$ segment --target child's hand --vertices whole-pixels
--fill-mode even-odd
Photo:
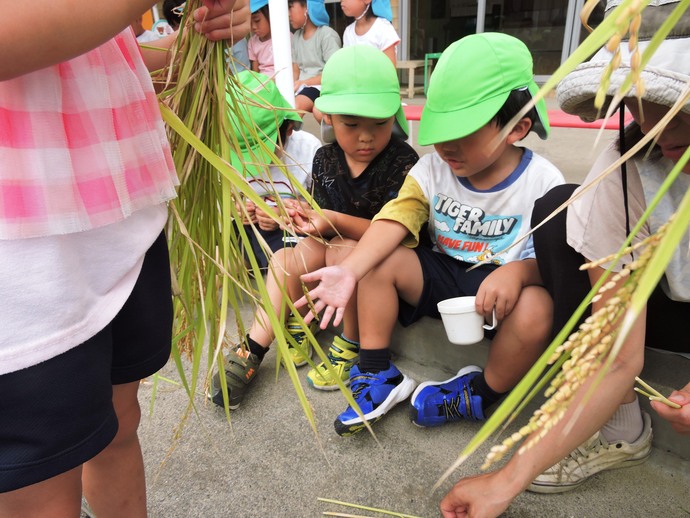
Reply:
[[[306,315],[304,320],[308,323],[325,308],[320,324],[320,329],[325,329],[334,315],[333,325],[339,325],[343,317],[346,306],[354,291],[357,281],[354,273],[341,266],[331,266],[300,276],[303,282],[308,283],[320,281],[317,287],[308,292],[309,298],[313,304],[312,306],[306,296],[299,299],[295,304],[297,308],[309,305],[312,311]]]
[[[241,204],[237,203],[236,208],[237,212],[243,217],[241,222],[243,225],[247,225],[251,223],[257,223],[256,210],[256,206],[253,202],[249,200],[245,200],[243,208]]]
[[[272,207],[274,215],[268,214],[261,209],[256,207],[255,212],[256,220],[260,229],[266,231],[270,231],[278,229],[280,225],[275,219],[275,215],[279,214],[279,211],[277,207]]]
[[[296,231],[303,234],[320,237],[326,235],[328,231],[333,229],[325,214],[321,214],[314,210],[310,209],[305,212],[304,216],[293,220],[293,225]]]
[[[674,391],[668,398],[668,399],[682,406],[680,409],[672,408],[661,402],[653,401],[651,403],[652,408],[663,418],[670,422],[671,426],[677,433],[684,434],[690,434],[690,382],[686,386],[678,391]]]
[[[509,263],[496,269],[484,279],[477,292],[475,302],[476,311],[482,314],[489,319],[491,318],[493,309],[495,308],[497,321],[502,321],[513,309],[519,297],[523,286],[520,277],[509,267],[513,263]]]
[[[294,92],[297,93],[300,89],[300,88],[308,86],[306,83],[306,80],[296,80],[294,83]]]
[[[249,0],[202,0],[203,5],[194,11],[193,16],[195,30],[213,41],[225,40],[238,41],[245,37],[250,31],[250,15]]]

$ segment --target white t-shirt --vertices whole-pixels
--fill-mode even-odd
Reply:
[[[308,192],[311,188],[312,178],[312,164],[315,153],[322,145],[319,139],[307,131],[293,131],[287,142],[282,156],[282,160],[290,176],[288,176],[282,168],[272,164],[269,169],[270,181],[258,176],[249,179],[249,183],[260,196],[273,196],[277,194],[282,198],[297,198],[301,197],[294,187],[295,183],[302,185]]]
[[[567,241],[570,246],[589,260],[596,260],[616,253],[626,238],[624,202],[620,169],[614,171],[567,208]],[[632,230],[674,165],[671,161],[663,158],[646,160],[634,159],[628,162],[627,169],[629,222]],[[690,301],[690,262],[688,255],[690,240],[686,231],[667,268],[662,283],[662,288],[671,299],[678,301]],[[681,173],[633,241],[637,243],[656,232],[677,209],[683,196],[690,188],[690,176]],[[620,153],[612,146],[603,152],[594,164],[580,191],[620,157]],[[623,263],[630,262],[627,254],[612,270],[620,271]]]
[[[525,148],[520,164],[505,180],[488,190],[480,191],[473,187],[467,179],[456,177],[446,162],[436,152],[424,155],[410,171],[396,199],[389,201],[374,219],[391,219],[399,222],[409,229],[413,239],[406,240],[405,245],[414,246],[419,229],[426,220],[429,224],[428,230],[435,250],[467,263],[475,263],[488,259],[496,265],[534,256],[522,253],[527,250],[527,239],[506,253],[493,257],[496,253],[505,249],[527,233],[531,227],[531,216],[534,202],[552,188],[564,182],[563,176],[557,168],[547,160]]]
[[[377,17],[368,31],[362,35],[358,35],[355,30],[356,21],[346,27],[343,36],[343,47],[360,44],[369,45],[382,50],[382,51],[392,46],[397,46],[401,40],[392,24],[386,18]]]
[[[137,211],[122,221],[83,232],[26,239],[0,240],[0,330],[0,375],[32,366],[63,353],[89,339],[106,326],[118,313],[128,298],[138,277],[145,254],[162,230],[167,217],[167,206],[162,204]]]

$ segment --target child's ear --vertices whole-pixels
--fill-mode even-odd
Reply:
[[[515,125],[509,134],[507,139],[507,143],[511,145],[523,139],[527,136],[530,131],[532,127],[532,121],[527,117],[522,117]]]

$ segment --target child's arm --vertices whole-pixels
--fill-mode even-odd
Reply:
[[[383,53],[391,60],[394,66],[396,66],[397,62],[396,51],[396,46],[398,45],[391,45],[391,46],[385,49],[383,49]]]
[[[259,72],[259,65],[258,61],[254,60],[251,60],[251,70],[255,72]]]
[[[339,265],[320,269],[302,276],[302,280],[306,283],[320,281],[318,286],[309,292],[309,296],[317,313],[325,309],[321,321],[320,328],[325,329],[333,317],[333,324],[337,326],[342,319],[346,305],[352,295],[357,282],[395,250],[409,232],[405,226],[393,220],[380,219],[372,223],[350,255]],[[295,303],[298,308],[307,304],[307,298],[303,297]],[[306,316],[305,321],[310,321],[314,314]]]
[[[481,284],[477,292],[475,302],[477,311],[490,318],[494,307],[496,311],[496,318],[500,321],[512,311],[520,295],[521,290],[526,286],[542,284],[536,259],[524,259],[510,262],[501,266],[488,275]]]
[[[1,12],[12,14],[0,17],[0,47],[4,55],[0,62],[0,80],[7,80],[75,57],[99,46],[126,28],[134,20],[154,4],[152,0],[134,0],[102,3],[89,0],[55,0],[42,4],[39,16],[34,2],[19,2],[7,0],[0,0]],[[199,21],[196,28],[210,39],[223,39],[235,34],[245,36],[249,29],[249,15],[248,0],[203,0],[205,4],[195,15],[195,20],[202,20],[208,14],[209,18],[203,23]],[[234,17],[228,13],[235,9]],[[224,16],[219,16],[221,10]]]

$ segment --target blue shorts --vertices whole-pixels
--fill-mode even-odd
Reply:
[[[12,491],[50,478],[73,469],[94,457],[110,443],[117,432],[118,424],[112,401],[112,385],[137,381],[158,371],[167,361],[170,355],[172,327],[172,300],[168,251],[165,237],[162,233],[146,254],[141,273],[127,302],[110,324],[90,339],[62,354],[32,367],[0,376],[0,492]]]
[[[435,252],[428,246],[420,245],[414,249],[421,266],[423,275],[423,290],[419,301],[416,307],[399,298],[398,320],[404,326],[408,326],[425,316],[441,319],[437,307],[438,302],[446,299],[463,296],[474,296],[485,278],[499,266],[490,264],[483,265],[468,272],[467,269],[472,265],[452,258],[446,254]],[[487,336],[494,337],[495,331],[486,331]]]

